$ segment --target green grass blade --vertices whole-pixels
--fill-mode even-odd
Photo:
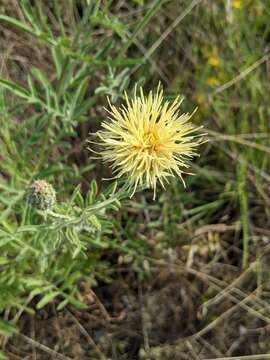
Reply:
[[[129,48],[134,42],[138,36],[151,19],[157,12],[161,6],[163,2],[163,0],[156,0],[152,7],[150,9],[146,14],[140,23],[138,24],[130,38],[127,41],[124,45],[119,54],[118,59],[121,59],[125,54]]]
[[[250,236],[249,225],[248,202],[248,196],[246,183],[247,171],[247,166],[246,162],[241,162],[240,164],[240,168],[238,174],[238,192],[240,211],[241,221],[242,225],[243,243],[242,268],[246,268],[248,266],[249,252],[249,242]]]

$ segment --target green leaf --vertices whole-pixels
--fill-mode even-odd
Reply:
[[[24,13],[29,22],[32,24],[35,29],[36,32],[41,32],[36,20],[36,19],[33,13],[33,8],[30,4],[28,0],[21,0],[21,6]]]
[[[36,97],[38,96],[37,93],[37,89],[35,87],[32,77],[28,74],[27,78],[28,86],[30,90],[32,97]]]
[[[83,310],[87,309],[87,305],[78,300],[71,296],[69,296],[68,299],[70,303],[79,309]]]
[[[86,198],[86,202],[87,206],[92,205],[94,201],[94,200],[96,197],[98,191],[98,187],[96,181],[94,180],[92,180],[89,191],[88,192]]]
[[[76,205],[76,200],[77,200],[79,195],[77,194],[80,193],[81,186],[79,183],[74,190],[71,197],[70,202],[70,209],[75,202]]]
[[[31,72],[34,76],[41,84],[45,89],[50,88],[51,88],[51,86],[50,82],[46,76],[42,73],[42,71],[37,68],[33,68],[32,67]]]
[[[16,95],[20,97],[28,100],[30,98],[30,94],[29,93],[26,89],[19,85],[11,81],[3,79],[0,78],[0,85],[6,89],[10,91]]]
[[[38,287],[42,287],[44,284],[44,283],[43,279],[33,277],[27,278],[27,276],[24,280],[23,278],[23,283],[25,283],[25,284],[29,289],[32,288],[34,289]]]
[[[0,15],[0,21],[8,23],[8,24],[13,26],[24,32],[31,33],[29,34],[35,35],[35,31],[32,28],[25,24],[20,21],[5,15]]]
[[[101,231],[102,227],[100,222],[96,216],[94,215],[93,215],[89,217],[89,220],[92,225],[99,231]]]
[[[21,31],[28,33],[52,45],[57,45],[57,42],[52,38],[51,38],[49,34],[40,31],[36,24],[34,29],[31,27],[18,20],[13,18],[6,15],[0,15],[0,22],[6,22],[7,24],[15,27]]]
[[[113,19],[110,19],[108,15],[100,10],[96,12],[94,16],[91,16],[91,23],[93,23],[95,25],[101,25],[106,28],[110,29],[120,36],[120,37],[124,35],[125,25],[117,20]]]
[[[35,289],[31,291],[30,296],[33,297],[34,297],[46,291],[50,291],[53,287],[53,285],[48,285],[48,286],[36,288]]]
[[[8,358],[4,353],[0,351],[0,360],[8,360]]]
[[[82,81],[81,81],[72,99],[71,105],[70,108],[70,118],[72,119],[73,116],[76,117],[75,110],[77,107],[79,111],[80,109],[80,103],[82,102],[88,88],[88,83],[89,81],[87,77]],[[80,114],[81,116],[81,112],[80,110]]]
[[[17,229],[17,233],[24,232],[36,232],[40,231],[43,226],[42,225],[38,226],[40,225],[24,225],[26,226],[22,226]]]
[[[82,196],[80,191],[79,190],[76,194],[76,196],[74,200],[76,204],[77,205],[81,208],[84,208],[84,201],[83,196]]]
[[[8,337],[12,335],[15,331],[16,333],[16,329],[6,321],[5,321],[1,319],[0,320],[0,335]]]
[[[38,303],[36,306],[37,309],[40,309],[53,301],[53,300],[56,296],[60,295],[59,291],[53,291],[43,297]]]
[[[59,80],[61,76],[64,66],[65,62],[65,58],[61,47],[59,46],[54,46],[56,47],[52,47],[51,52],[52,50],[52,55],[55,65],[57,75],[57,79]]]
[[[9,259],[5,258],[7,257],[1,256],[0,257],[0,265],[4,265],[9,263]]]
[[[58,312],[59,311],[63,309],[69,302],[69,300],[67,299],[65,299],[59,303],[57,307]]]

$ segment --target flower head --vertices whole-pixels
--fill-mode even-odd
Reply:
[[[26,199],[29,204],[35,208],[39,210],[45,211],[52,207],[55,203],[56,199],[56,196],[54,188],[48,183],[44,180],[37,180],[33,182],[34,183],[28,187],[26,194]]]
[[[118,110],[115,106],[110,104],[109,119],[102,123],[102,130],[98,131],[97,135],[100,140],[102,146],[101,155],[106,162],[110,162],[113,170],[116,174],[116,178],[126,177],[130,188],[134,189],[132,195],[133,195],[138,185],[145,185],[149,188],[153,188],[155,197],[157,182],[160,182],[164,188],[169,177],[177,175],[184,181],[182,176],[184,168],[188,168],[189,166],[187,161],[196,155],[196,148],[203,141],[194,134],[196,129],[189,121],[192,115],[186,113],[182,114],[179,113],[179,108],[182,101],[178,97],[171,103],[163,100],[163,91],[159,85],[155,94],[151,92],[146,97],[140,87],[139,95],[135,95],[134,99],[130,100],[125,93],[126,104],[121,106]]]
[[[242,1],[240,0],[233,0],[232,6],[234,7],[232,8],[239,9],[242,7]]]

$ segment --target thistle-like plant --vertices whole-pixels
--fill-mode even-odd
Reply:
[[[99,154],[104,160],[110,162],[121,185],[115,182],[99,192],[91,172],[95,164],[82,161],[74,162],[74,144],[78,139],[77,129],[82,130],[79,124],[89,125],[89,110],[95,105],[108,94],[115,103],[129,83],[128,64],[141,63],[141,59],[130,59],[125,56],[115,59],[121,46],[113,36],[103,38],[101,51],[101,38],[88,35],[96,32],[96,27],[105,24],[119,37],[120,27],[103,13],[100,3],[89,2],[78,25],[74,29],[73,39],[65,37],[71,33],[63,28],[67,21],[60,18],[53,22],[57,29],[51,29],[47,18],[41,15],[41,5],[36,8],[26,0],[21,2],[25,21],[0,14],[0,21],[3,26],[23,32],[45,45],[44,52],[50,49],[51,57],[47,71],[42,68],[33,68],[23,77],[24,81],[17,83],[15,79],[0,78],[0,146],[1,150],[0,173],[1,208],[0,225],[0,313],[4,313],[14,324],[24,310],[30,313],[54,301],[58,310],[69,304],[79,307],[85,307],[80,289],[82,282],[92,289],[101,279],[109,282],[111,270],[110,252],[130,256],[141,262],[147,243],[139,239],[122,239],[113,232],[115,221],[114,211],[118,211],[122,201],[129,198],[142,187],[156,188],[159,182],[163,185],[174,173],[181,177],[188,159],[193,157],[201,140],[192,133],[195,129],[188,121],[191,115],[178,113],[180,102],[178,97],[172,104],[163,101],[163,94],[161,89],[147,97],[142,92],[131,101],[126,95],[126,106],[119,109],[111,104],[110,119],[102,123],[103,129],[97,133],[102,148]],[[0,334],[8,335],[11,329],[0,320]],[[151,8],[139,27],[144,26],[154,13]],[[121,54],[132,44],[128,41]],[[75,186],[79,183],[84,183],[84,189]],[[95,83],[100,85],[95,89],[91,87]]]
[[[44,180],[37,180],[31,184],[27,190],[27,201],[30,205],[39,210],[45,211],[49,209],[55,204],[56,198],[56,194],[54,189],[51,184],[50,184]]]
[[[163,99],[163,91],[160,86],[154,95],[151,90],[148,96],[144,95],[142,88],[140,88],[139,95],[135,94],[134,99],[130,99],[125,93],[126,104],[118,108],[110,103],[109,118],[100,125],[104,128],[96,133],[100,141],[101,149],[100,153],[105,162],[111,163],[112,170],[116,173],[116,179],[124,176],[129,186],[133,190],[132,194],[134,194],[138,185],[144,185],[154,190],[154,199],[156,194],[156,189],[158,181],[165,189],[165,183],[168,183],[168,178],[178,175],[185,185],[183,177],[184,170],[190,166],[188,160],[199,154],[197,152],[198,145],[202,144],[202,136],[194,133],[198,130],[189,120],[193,114],[181,113],[178,111],[182,101],[178,96],[171,104]]]

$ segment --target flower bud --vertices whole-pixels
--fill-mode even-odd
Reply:
[[[56,194],[54,188],[49,183],[44,180],[36,180],[29,187],[27,190],[26,199],[29,204],[36,209],[45,211],[52,207],[55,204],[56,200]]]

